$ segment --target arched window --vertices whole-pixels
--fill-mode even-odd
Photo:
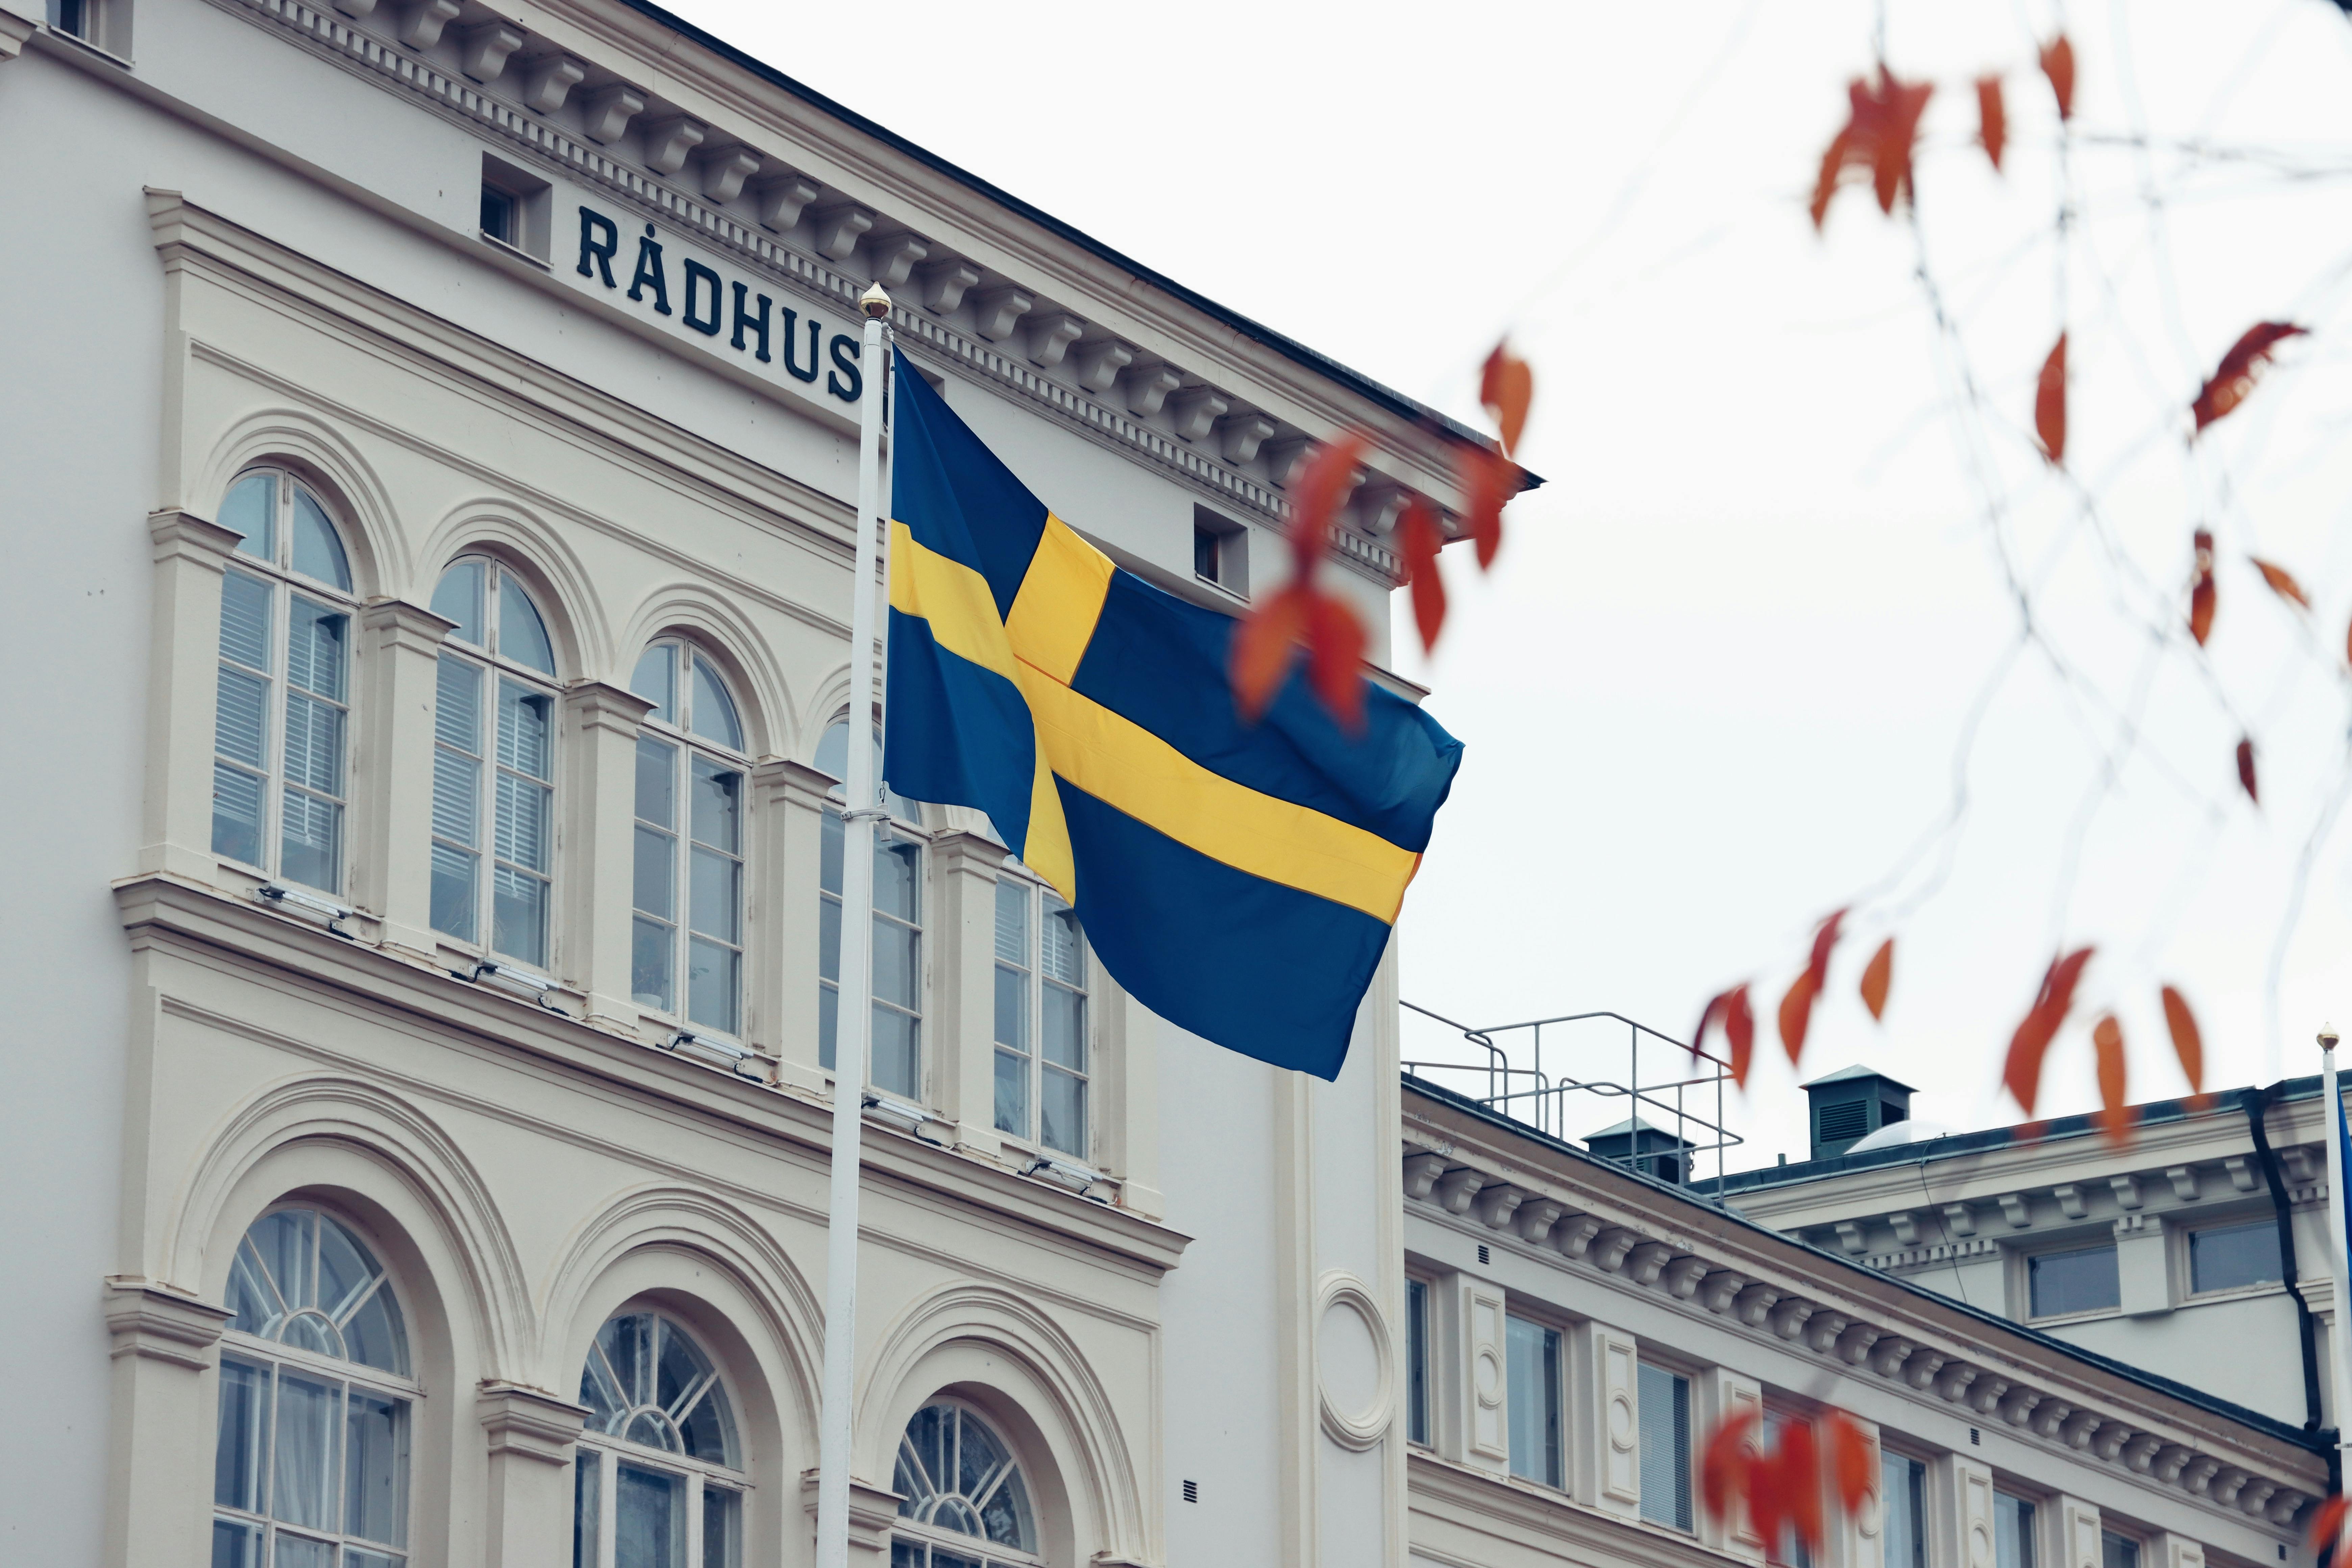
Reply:
[[[282,469],[247,472],[232,484],[219,509],[219,524],[241,533],[237,563],[224,573],[213,794],[212,848],[216,854],[327,893],[341,891],[352,582],[343,545],[325,508],[310,489]]]
[[[590,1411],[575,1468],[575,1568],[740,1568],[744,1478],[730,1404],[711,1360],[683,1327],[657,1312],[635,1311],[614,1316],[604,1324],[587,1355],[578,1398]]]
[[[992,1568],[1036,1561],[1037,1532],[1027,1485],[1012,1450],[975,1412],[953,1401],[926,1405],[909,1422],[899,1446],[892,1487],[900,1496],[891,1568],[980,1568],[983,1561]]]
[[[267,1214],[246,1232],[232,1264],[226,1304],[236,1312],[223,1337],[215,1455],[212,1564],[216,1568],[400,1568],[405,1557],[411,1405],[420,1392],[410,1378],[403,1315],[381,1264],[348,1226],[314,1208],[295,1205]]]
[[[912,833],[877,823],[875,839],[872,1027],[867,1077],[873,1085],[913,1101],[922,1099],[922,838]],[[833,1068],[837,1042],[845,826],[839,810],[828,806],[823,816],[820,873],[820,927],[819,1047],[821,1066]],[[820,739],[813,765],[836,778],[846,779],[849,726],[845,716],[836,719]],[[883,786],[883,805],[901,823],[919,823],[918,807]],[[880,771],[880,742],[876,741],[877,777]],[[846,801],[842,788],[835,789],[835,799]]]
[[[630,690],[655,704],[638,737],[633,889],[632,991],[635,1003],[701,1028],[740,1034],[742,988],[745,740],[738,709],[711,660],[685,643],[666,638],[648,646],[632,675]]]
[[[436,687],[430,908],[433,929],[456,940],[541,969],[548,965],[551,868],[555,661],[545,623],[527,590],[505,566],[491,558],[470,555],[446,568],[432,597],[432,611],[456,623],[439,657]]]

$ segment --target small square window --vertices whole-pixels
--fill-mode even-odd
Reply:
[[[483,237],[542,262],[548,258],[551,188],[548,182],[520,167],[486,153],[482,159],[479,195],[479,230]]]
[[[486,235],[511,246],[518,244],[520,201],[511,194],[487,184],[482,186],[480,196],[480,227]]]
[[[2205,1293],[2235,1289],[2282,1281],[2284,1273],[2275,1221],[2267,1219],[2242,1224],[2207,1227],[2190,1232],[2189,1245],[2192,1293]]]
[[[1202,508],[1195,507],[1193,538],[1193,567],[1195,579],[1243,598],[1248,597],[1248,534],[1244,525]]]
[[[2116,1248],[2111,1244],[2039,1255],[2028,1260],[2031,1316],[2044,1318],[2118,1308],[2120,1299]]]
[[[91,0],[47,0],[47,22],[52,28],[87,40],[91,38],[91,25],[94,20],[94,5]]]

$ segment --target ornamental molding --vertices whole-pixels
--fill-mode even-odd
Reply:
[[[196,1371],[209,1370],[216,1362],[218,1342],[235,1313],[227,1308],[209,1303],[175,1287],[137,1276],[110,1276],[106,1278],[104,1316],[111,1339],[110,1358],[134,1356]]]
[[[1317,1284],[1312,1317],[1320,1424],[1326,1435],[1347,1450],[1363,1452],[1377,1447],[1387,1435],[1392,1421],[1395,1401],[1395,1353],[1389,1325],[1369,1286],[1356,1275],[1337,1269],[1325,1272]],[[1358,1411],[1342,1410],[1335,1404],[1322,1359],[1323,1325],[1334,1306],[1346,1310],[1362,1324],[1372,1349],[1377,1373],[1376,1385],[1368,1402]]]

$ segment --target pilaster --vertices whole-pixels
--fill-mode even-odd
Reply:
[[[2144,1560],[2147,1568],[2205,1568],[2205,1552],[2201,1543],[2190,1538],[2172,1532],[2159,1534],[2150,1544],[2148,1559]]]
[[[377,599],[362,607],[354,716],[359,731],[359,765],[353,768],[354,799],[351,884],[354,904],[379,916],[384,942],[430,960],[437,943],[431,929],[430,847],[437,658],[440,646],[456,623],[400,599]]]
[[[487,1438],[488,1482],[484,1562],[487,1568],[565,1568],[571,1557],[570,1534],[560,1527],[571,1510],[572,1468],[578,1451],[575,1445],[589,1412],[583,1406],[548,1392],[502,1381],[485,1380],[477,1394],[477,1415]]]
[[[1119,1205],[1154,1220],[1165,1216],[1167,1202],[1158,1185],[1157,1022],[1154,1016],[1126,994],[1098,963],[1090,970],[1090,1007],[1097,1009],[1093,1087],[1097,1129],[1093,1164],[1119,1180]]]
[[[590,1023],[635,1038],[641,1031],[631,981],[632,898],[636,740],[640,724],[654,705],[634,693],[602,680],[579,680],[567,687],[562,700],[564,721],[563,798],[559,805],[568,851],[559,861],[558,905],[563,910],[554,971],[586,998],[585,1016]]]
[[[2163,1217],[2147,1213],[2125,1213],[2114,1221],[2121,1311],[2128,1315],[2143,1315],[2168,1311],[2172,1306],[2171,1277]]]
[[[751,973],[751,1000],[760,1047],[777,1055],[779,1080],[806,1089],[825,1091],[831,1076],[820,1064],[817,1026],[820,882],[823,815],[836,780],[798,762],[771,758],[751,772],[754,931],[764,921],[769,935]]]
[[[931,1104],[937,1114],[953,1125],[950,1139],[978,1152],[995,1156],[1003,1147],[993,1121],[993,941],[997,881],[1008,851],[975,833],[948,832],[934,839],[935,900],[926,933],[931,942],[930,991],[926,1011]]]
[[[1500,1285],[1471,1274],[1457,1273],[1446,1278],[1435,1290],[1437,1341],[1444,1349],[1445,1374],[1431,1393],[1436,1405],[1436,1445],[1445,1457],[1499,1475],[1508,1473],[1507,1382],[1504,1290]],[[1570,1456],[1579,1453],[1574,1438],[1570,1438]]]
[[[1996,1568],[1992,1477],[1989,1467],[1960,1453],[1944,1454],[1929,1466],[1931,1502],[1928,1528],[1928,1568]]]
[[[2047,1510],[2052,1519],[2047,1545],[2054,1552],[2051,1568],[2102,1568],[2104,1559],[2100,1510],[2094,1504],[2074,1497],[2063,1495],[2053,1500]]]
[[[1574,1369],[1570,1381],[1572,1488],[1576,1500],[1628,1518],[1639,1517],[1641,1501],[1639,1464],[1638,1344],[1633,1334],[1595,1321],[1579,1324],[1569,1337]]]
[[[147,723],[145,789],[138,869],[171,873],[206,883],[215,879],[216,861],[211,851],[211,771],[216,712],[222,575],[243,535],[174,507],[148,515],[154,575]]]
[[[1695,1378],[1697,1405],[1697,1430],[1708,1435],[1743,1413],[1753,1415],[1757,1425],[1751,1451],[1760,1452],[1763,1402],[1759,1382],[1726,1367],[1711,1366]],[[1736,1509],[1724,1518],[1717,1519],[1702,1509],[1697,1511],[1700,1542],[1712,1549],[1748,1562],[1761,1563],[1766,1560],[1765,1543],[1744,1509]]]
[[[849,1481],[848,1563],[851,1568],[887,1568],[890,1531],[896,1518],[900,1494],[852,1475]],[[818,1471],[805,1470],[801,1477],[804,1513],[808,1519],[809,1539],[814,1542],[817,1501]]]
[[[133,1276],[110,1276],[104,1281],[104,1310],[112,1357],[109,1431],[110,1500],[104,1527],[102,1561],[111,1568],[187,1559],[190,1521],[205,1519],[209,1507],[211,1466],[189,1464],[187,1455],[211,1451],[213,1390],[202,1374],[217,1365],[219,1339],[233,1313],[152,1280]]]

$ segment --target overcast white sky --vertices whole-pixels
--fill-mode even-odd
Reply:
[[[1539,378],[1524,459],[1549,483],[1509,510],[1509,541],[1490,581],[1448,552],[1456,616],[1433,667],[1401,656],[1468,756],[1402,922],[1406,997],[1475,1023],[1612,1008],[1680,1036],[1712,991],[1752,974],[1767,1021],[1734,1166],[1805,1153],[1802,1101],[1768,1023],[1817,917],[1880,882],[1948,806],[1963,722],[2018,626],[1969,463],[1999,477],[2012,549],[2080,685],[2071,694],[2031,655],[1994,694],[1969,759],[1969,803],[1949,871],[1931,895],[1872,905],[1835,965],[1802,1076],[1866,1061],[1920,1088],[1916,1114],[1963,1128],[2016,1120],[1995,1087],[2007,1039],[2055,944],[2099,943],[2073,1028],[2054,1050],[2044,1110],[2092,1106],[2087,1019],[2114,1006],[2130,1042],[2135,1100],[2179,1090],[2154,997],[2171,980],[2200,1009],[2218,1086],[2313,1070],[2322,1017],[2352,1023],[2352,830],[2322,845],[2270,1016],[2267,979],[2300,852],[2342,773],[2347,706],[2340,668],[2352,595],[2352,359],[2343,348],[2352,287],[2352,23],[2325,0],[2076,5],[2079,227],[2063,276],[2075,370],[2073,465],[2100,505],[2095,528],[2025,447],[2034,374],[2060,323],[2051,98],[2031,63],[2052,7],[1891,5],[1886,43],[1898,74],[1936,79],[1920,176],[1927,247],[1995,423],[1968,445],[1949,408],[1958,374],[1921,302],[1910,232],[1849,192],[1817,240],[1802,206],[1852,76],[1870,61],[1874,7],[1825,1],[1314,6],[1202,0],[1178,8],[1037,0],[886,6],[887,47],[861,58],[845,16],[730,0],[680,0],[681,13],[814,86],[1184,282],[1407,392],[1474,416],[1475,365],[1507,325]],[[2266,316],[2300,320],[2318,333],[2193,456],[2178,413],[2240,330]],[[2217,529],[2224,559],[2210,680],[2178,646],[2151,663],[2143,624],[2169,616],[2200,521]],[[2013,144],[2005,179],[1971,149],[1974,76],[2006,69]],[[1899,934],[1894,1002],[1882,1029],[1853,997],[1861,963],[1885,930]],[[2306,637],[2244,563],[2256,550],[2291,567],[2319,605]],[[2242,721],[2262,746],[2263,808],[2237,797],[2231,755]],[[2070,832],[2108,761],[2119,784],[2090,816],[2070,898],[2061,889]],[[2128,749],[2105,714],[2137,700],[2147,721]],[[1569,1069],[1617,1076],[1597,1039]]]

